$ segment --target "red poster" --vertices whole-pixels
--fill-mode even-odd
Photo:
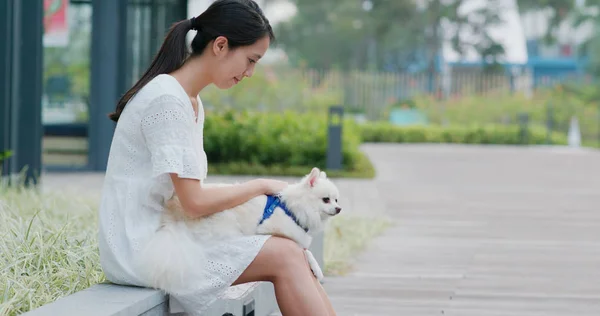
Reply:
[[[44,46],[57,47],[62,47],[67,46],[69,37],[67,19],[67,12],[69,0],[44,0]]]

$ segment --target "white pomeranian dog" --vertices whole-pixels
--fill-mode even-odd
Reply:
[[[317,168],[313,168],[310,173],[302,178],[298,183],[290,184],[277,196],[258,196],[236,207],[196,219],[191,219],[186,216],[176,196],[168,201],[162,219],[162,225],[139,256],[139,268],[151,286],[169,291],[171,289],[181,289],[193,279],[192,274],[202,268],[198,266],[198,254],[202,251],[197,248],[212,241],[247,235],[273,235],[291,239],[304,249],[312,271],[320,282],[323,278],[323,273],[313,255],[308,249],[312,241],[313,236],[323,230],[328,219],[340,213],[341,208],[338,202],[339,192],[336,186],[327,178],[326,174]],[[233,184],[205,184],[209,186],[227,186]]]

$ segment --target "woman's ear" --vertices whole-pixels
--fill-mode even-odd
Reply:
[[[213,54],[219,58],[225,56],[227,52],[228,48],[228,40],[227,38],[223,36],[219,36],[213,41],[212,46]]]

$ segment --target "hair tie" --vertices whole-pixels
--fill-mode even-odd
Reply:
[[[193,30],[198,31],[200,30],[200,26],[198,24],[197,17],[193,17],[189,19],[191,25],[190,29]]]

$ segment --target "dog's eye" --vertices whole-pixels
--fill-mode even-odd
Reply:
[[[326,197],[322,199],[324,203],[329,203],[330,202],[330,198]]]

